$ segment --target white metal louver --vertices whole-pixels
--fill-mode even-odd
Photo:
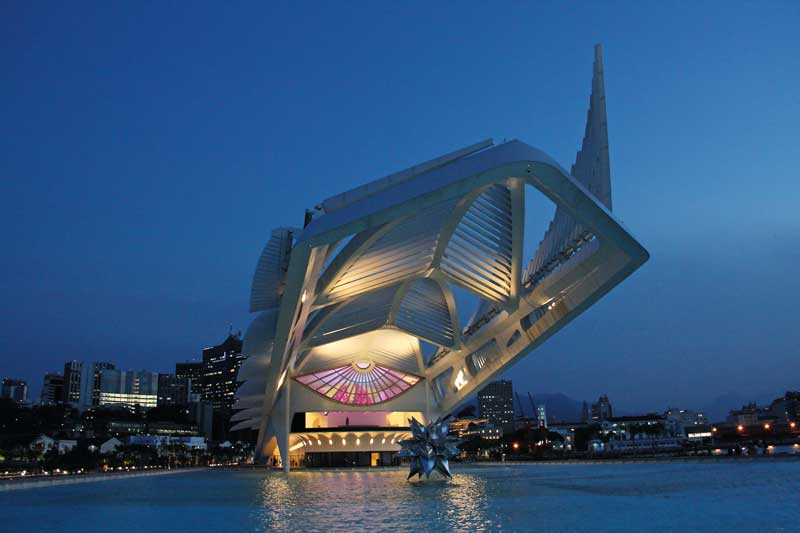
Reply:
[[[350,363],[357,360],[379,361],[386,366],[410,373],[418,374],[422,371],[418,363],[419,341],[413,336],[404,332],[392,329],[382,329],[364,334],[360,337],[344,339],[331,344],[311,348],[298,362],[297,369],[305,373],[310,373]]]
[[[318,315],[309,327],[308,346],[315,346],[333,342],[349,337],[355,336],[385,326],[387,322],[395,294],[398,289],[397,284],[385,288],[360,295],[345,303],[325,309]]]
[[[278,306],[280,296],[283,291],[284,280],[288,265],[291,248],[293,230],[286,228],[280,228],[272,231],[271,237],[265,246],[258,261],[252,284],[250,300],[250,312],[264,311],[270,308]]]
[[[456,201],[450,200],[436,205],[401,220],[395,224],[364,251],[342,272],[338,276],[327,294],[329,300],[339,300],[392,284],[422,273],[430,268],[442,224],[454,208]]]
[[[511,195],[507,186],[500,184],[493,184],[482,191],[472,203],[463,216],[449,240],[442,257],[441,266],[442,271],[459,284],[483,298],[502,303],[510,297],[512,286],[511,274],[512,266],[512,244]]]
[[[435,281],[424,277],[410,282],[406,293],[401,301],[395,314],[394,325],[404,330],[442,346],[450,347],[454,346],[456,333],[452,320],[450,307],[440,285]]]

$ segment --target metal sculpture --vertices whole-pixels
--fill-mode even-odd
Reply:
[[[398,456],[411,458],[410,471],[407,479],[411,479],[416,474],[420,479],[424,473],[428,480],[431,473],[435,470],[448,479],[452,478],[449,468],[449,459],[460,454],[461,450],[456,446],[460,441],[448,435],[448,426],[440,417],[426,426],[419,422],[413,416],[410,420],[410,430],[413,438],[403,440],[399,442],[402,449],[398,452]]]

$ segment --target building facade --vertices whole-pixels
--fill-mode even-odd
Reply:
[[[600,421],[610,419],[613,415],[612,406],[606,394],[599,397],[597,402],[592,404],[591,409],[591,416],[593,420]]]
[[[548,426],[546,410],[546,404],[538,404],[536,407],[536,413],[538,422],[540,427],[547,429]]]
[[[514,417],[513,386],[511,380],[500,380],[488,383],[477,395],[479,417],[487,419],[491,425],[505,433],[513,431],[514,427]]]
[[[63,402],[64,394],[64,376],[56,373],[47,373],[44,377],[40,398],[40,403],[43,405],[53,405]]]
[[[696,412],[688,409],[683,409],[669,408],[664,414],[666,426],[669,434],[673,436],[685,436],[689,431],[698,427],[705,427],[708,423],[708,421],[703,413]]]
[[[252,283],[250,309],[256,315],[243,340],[247,359],[242,363],[233,428],[258,430],[257,457],[278,461],[287,469],[306,453],[379,453],[399,450],[397,440],[408,427],[351,431],[335,430],[327,440],[294,429],[295,415],[346,412],[350,422],[376,412],[418,413],[422,421],[430,421],[454,411],[622,281],[648,259],[648,253],[612,214],[612,208],[602,58],[597,46],[583,143],[569,172],[542,151],[518,140],[495,144],[490,138],[326,199],[306,215],[304,228],[273,229],[258,261]],[[553,202],[554,217],[544,233],[526,232],[525,210],[544,200]],[[468,304],[454,297],[464,291],[472,297],[473,309],[459,309]],[[462,325],[461,316],[473,317]]]
[[[190,378],[181,378],[174,374],[159,374],[158,379],[158,406],[188,406],[191,400],[192,382]]]
[[[235,400],[235,394],[239,385],[238,378],[238,372],[244,358],[242,351],[243,344],[241,336],[231,333],[221,344],[204,349],[202,355],[203,360],[202,393],[203,400],[211,402],[215,410],[230,410]]]
[[[24,380],[7,378],[2,380],[2,384],[0,386],[0,398],[6,399],[10,399],[18,403],[26,403],[28,399],[28,389],[27,384]]]
[[[115,369],[105,369],[100,374],[99,405],[120,405],[150,407],[157,407],[158,399],[159,373],[147,371],[126,371]]]
[[[175,375],[178,380],[189,380],[191,385],[189,399],[190,402],[198,401],[202,398],[203,390],[203,382],[204,366],[202,361],[187,361],[189,362],[176,363]]]
[[[102,371],[115,369],[115,364],[108,362],[91,362],[69,361],[64,365],[64,402],[79,408],[84,409],[94,406],[99,405],[100,383],[100,376]]]
[[[83,363],[76,361],[67,361],[64,366],[64,375],[63,402],[75,406],[80,405],[81,401],[81,376]]]

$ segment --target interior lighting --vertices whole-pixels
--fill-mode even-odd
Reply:
[[[285,380],[288,371],[288,367],[283,373],[277,385],[277,389],[280,389]]]
[[[468,382],[465,377],[463,368],[458,373],[456,378],[454,382],[454,386],[456,387],[456,390],[461,390]]]

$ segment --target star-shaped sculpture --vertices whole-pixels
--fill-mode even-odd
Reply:
[[[460,454],[461,450],[457,446],[459,440],[448,436],[448,425],[438,418],[426,426],[413,417],[409,420],[412,438],[400,441],[401,450],[397,455],[411,458],[410,471],[407,480],[417,474],[420,479],[424,473],[427,480],[432,471],[436,470],[443,476],[449,479],[452,477],[449,470],[449,459]]]

